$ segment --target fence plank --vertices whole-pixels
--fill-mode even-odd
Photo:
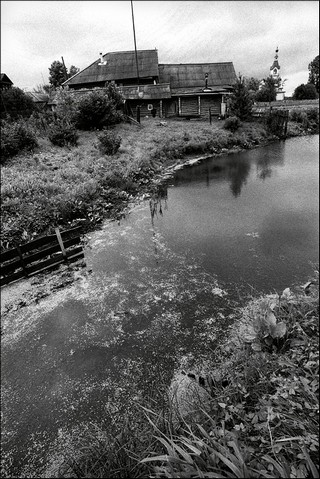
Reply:
[[[0,268],[0,275],[6,275],[11,272],[14,272],[16,269],[21,268],[21,264],[20,259],[18,260],[16,260],[5,265],[1,265]]]
[[[84,253],[81,245],[70,250],[73,246],[79,245],[81,241],[82,225],[62,232],[56,227],[56,235],[50,235],[38,238],[26,244],[18,246],[1,254],[0,276],[4,276],[0,279],[1,285],[7,284],[24,276],[32,275],[58,265],[66,260],[71,262],[84,257]],[[47,257],[62,250],[62,253],[50,258]],[[48,258],[43,261],[39,261],[44,258]]]
[[[76,235],[78,236],[82,234],[83,227],[82,226],[78,226],[78,227],[73,228],[69,230],[67,230],[61,231],[61,235],[64,240],[65,238],[66,237]]]
[[[18,272],[11,275],[5,277],[0,279],[1,286],[2,286],[16,280],[21,278],[25,276],[23,271],[22,270]]]
[[[48,266],[49,266],[63,262],[65,259],[62,253],[60,253],[60,254],[54,257],[38,263],[34,265],[27,267],[27,270],[28,274],[32,274],[39,271]],[[74,255],[82,251],[82,247],[81,246],[77,248],[76,248],[68,253],[67,251],[67,259],[73,255]]]
[[[14,249],[11,249],[2,253],[1,252],[0,258],[2,263],[6,261],[10,260],[14,258],[19,257],[18,252],[16,248],[12,248]]]
[[[24,253],[48,244],[52,243],[53,241],[57,241],[56,236],[57,235],[51,235],[47,236],[41,237],[30,242],[22,245],[20,247],[22,253]]]
[[[39,260],[56,252],[60,251],[60,247],[58,243],[54,245],[40,251],[36,253],[24,256],[24,261],[25,265],[29,265],[29,264]],[[20,259],[4,265],[0,265],[0,275],[6,275],[13,272],[21,266]],[[68,248],[77,244],[81,241],[80,237],[74,237],[64,242],[65,248]]]

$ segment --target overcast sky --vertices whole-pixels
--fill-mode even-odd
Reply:
[[[254,76],[261,79],[267,76],[273,61],[276,47],[279,47],[280,76],[287,81],[285,85],[286,94],[290,96],[297,85],[308,81],[308,65],[319,53],[319,1],[133,1],[137,44],[138,49],[158,49],[159,63],[233,62],[236,72],[248,77]],[[67,68],[73,65],[83,69],[100,57],[98,52],[131,51],[134,47],[130,1],[1,1],[1,72],[6,73],[16,86],[30,90],[40,84],[48,83],[48,69],[53,61],[64,57]]]

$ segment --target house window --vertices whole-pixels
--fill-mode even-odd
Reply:
[[[153,105],[152,104],[148,104],[147,108],[148,110],[149,111],[153,110]]]
[[[277,74],[277,69],[275,67],[274,72],[274,74]]]

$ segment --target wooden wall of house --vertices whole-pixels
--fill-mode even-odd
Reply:
[[[209,118],[209,108],[211,108],[211,114],[215,116],[219,116],[221,112],[221,102],[222,98],[219,94],[215,96],[201,96],[201,117]]]
[[[182,97],[181,98],[180,102],[181,108],[180,114],[183,116],[184,115],[198,115],[199,113],[198,98],[198,96]]]
[[[209,118],[209,108],[211,108],[211,114],[218,117],[221,113],[221,102],[222,98],[221,95],[210,96],[206,96],[202,95],[204,96],[200,96],[200,117],[205,118]],[[193,115],[197,116],[199,113],[199,96],[189,96],[187,97],[180,97],[181,116],[187,115],[185,116]],[[173,98],[163,101],[163,117],[170,117],[179,116],[179,98]]]
[[[163,117],[167,117],[166,118],[170,117],[174,117],[178,115],[178,100],[176,99],[166,99],[168,100],[163,100]]]
[[[151,110],[148,109],[148,105],[152,105],[156,110],[156,117],[160,117],[160,100],[145,100],[141,101],[131,100],[127,100],[127,103],[129,111],[129,115],[130,115],[130,111],[131,109],[133,119],[134,118],[136,118],[137,110],[137,105],[140,105],[140,116],[143,117],[152,117]]]

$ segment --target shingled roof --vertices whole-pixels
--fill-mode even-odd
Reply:
[[[190,64],[159,64],[159,83],[170,83],[172,93],[195,92],[202,90],[205,86],[205,75],[208,74],[208,88],[212,89],[212,91],[221,91],[230,89],[236,80],[236,76],[233,64],[232,62],[227,62],[223,63],[212,63]]]
[[[5,73],[1,73],[0,80],[1,84],[6,85],[13,85],[13,83],[10,79]]]
[[[103,55],[103,61],[107,62],[106,65],[99,65],[100,61],[100,58],[83,70],[79,72],[62,84],[65,85],[78,85],[110,81],[120,81],[126,79],[133,79],[137,77],[136,61],[135,52],[133,51],[126,51],[122,52],[113,52]],[[137,53],[139,73],[139,78],[152,77],[158,77],[158,54],[157,50],[138,50]]]

